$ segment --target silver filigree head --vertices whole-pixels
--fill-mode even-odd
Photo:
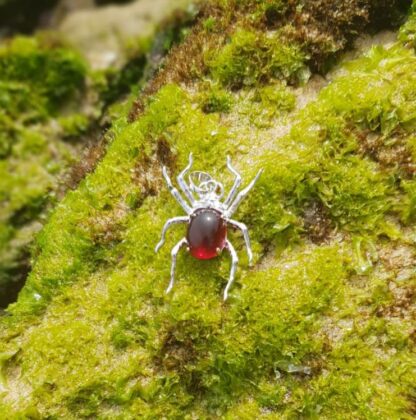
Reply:
[[[199,171],[195,171],[190,173],[189,178],[189,185],[191,190],[199,196],[201,200],[219,200],[223,197],[224,193],[224,188],[222,184],[214,179],[211,175],[205,172]]]

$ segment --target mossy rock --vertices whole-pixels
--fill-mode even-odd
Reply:
[[[108,135],[112,140],[102,161],[56,208],[36,241],[33,269],[17,302],[10,306],[0,322],[0,406],[7,417],[98,418],[355,418],[411,419],[414,415],[414,301],[416,282],[415,217],[416,52],[401,40],[389,47],[375,46],[357,60],[341,63],[331,77],[331,83],[303,108],[298,105],[298,98],[307,88],[299,79],[292,87],[289,73],[272,74],[239,87],[225,82],[209,65],[224,59],[229,44],[202,13],[200,23],[173,53],[132,111],[114,121]],[[189,152],[194,152],[196,169],[209,171],[229,189],[233,177],[226,172],[226,154],[230,155],[247,183],[261,167],[263,176],[234,216],[250,227],[255,266],[248,268],[242,236],[229,232],[240,258],[236,282],[226,303],[221,296],[229,275],[230,263],[227,253],[212,261],[199,261],[184,252],[179,255],[175,286],[171,294],[165,295],[170,268],[170,249],[184,234],[184,228],[171,229],[165,248],[157,255],[153,252],[165,220],[182,213],[163,182],[161,164],[174,176],[186,165]],[[214,15],[218,26],[227,21],[228,34],[233,34],[237,23],[224,12],[233,12],[240,24],[260,17],[266,2],[222,2]],[[211,47],[224,42],[216,55],[212,48],[204,58],[191,57],[192,73],[180,73],[177,61],[205,36]],[[308,67],[307,49],[296,41],[305,54],[303,64]]]
[[[179,41],[181,34],[193,19],[193,12],[179,12],[170,18],[166,14],[163,28],[153,39],[147,29],[145,38],[132,39],[127,60],[121,68],[112,67],[99,71],[93,71],[77,51],[63,42],[60,35],[52,32],[40,33],[33,37],[19,36],[3,42],[0,47],[0,197],[3,204],[0,217],[0,308],[15,300],[30,268],[30,257],[32,241],[45,219],[49,209],[53,207],[68,188],[76,188],[77,184],[88,172],[92,171],[105,150],[105,142],[100,134],[113,116],[121,112],[121,108],[128,106],[128,95],[131,99],[142,83],[149,78],[173,44]],[[118,104],[121,97],[127,104]]]
[[[64,107],[67,114],[74,114],[73,107],[78,106],[82,99],[87,73],[87,68],[80,56],[69,48],[59,44],[49,36],[36,38],[18,37],[1,45],[0,50],[0,198],[2,204],[0,220],[1,239],[0,244],[0,300],[2,306],[13,299],[29,269],[29,246],[35,234],[40,228],[41,215],[53,198],[49,194],[56,189],[58,176],[73,162],[77,153],[74,147],[64,142],[59,131],[63,128],[54,129],[52,123]]]

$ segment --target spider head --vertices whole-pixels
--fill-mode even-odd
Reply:
[[[212,176],[205,172],[199,171],[193,171],[189,176],[189,185],[192,191],[199,196],[201,200],[214,200],[218,201],[223,197],[224,193],[224,188],[222,184],[214,179]]]

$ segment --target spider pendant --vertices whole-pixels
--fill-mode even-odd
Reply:
[[[163,246],[167,230],[174,224],[187,223],[187,235],[173,247],[171,253],[172,257],[170,283],[165,293],[169,293],[173,289],[177,255],[182,247],[186,246],[191,255],[198,259],[206,260],[214,258],[220,255],[225,248],[231,253],[232,263],[228,282],[224,292],[224,300],[227,299],[229,290],[234,280],[238,259],[237,254],[232,244],[227,238],[227,226],[229,225],[242,231],[246,245],[249,262],[251,265],[252,255],[248,230],[245,224],[231,219],[231,217],[245,197],[254,186],[262,172],[262,169],[244,190],[239,191],[242,179],[240,175],[231,165],[230,157],[227,157],[227,167],[235,177],[234,184],[224,202],[220,201],[224,195],[224,187],[206,172],[196,171],[189,173],[189,183],[185,183],[185,176],[191,168],[193,163],[192,153],[190,154],[188,166],[178,175],[177,180],[180,187],[188,202],[184,199],[179,191],[173,185],[164,165],[162,172],[171,193],[188,215],[169,219],[164,226],[160,240],[155,249],[155,253]]]

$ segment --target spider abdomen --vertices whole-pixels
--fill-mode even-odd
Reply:
[[[204,208],[206,209],[198,209],[191,217],[187,233],[187,240],[190,252],[195,258],[202,259],[211,259],[216,257],[224,248],[226,243],[227,231],[226,221],[222,218],[222,214],[218,210]]]

